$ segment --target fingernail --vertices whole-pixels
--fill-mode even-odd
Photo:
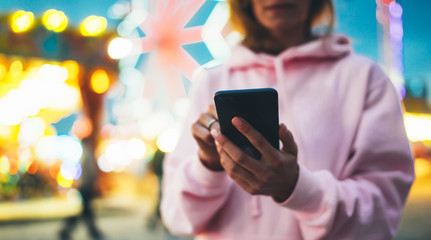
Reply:
[[[217,130],[213,129],[212,128],[211,132],[210,132],[213,137],[213,138],[217,138],[219,136],[219,132]],[[217,144],[217,141],[216,142]]]
[[[238,127],[241,128],[243,125],[243,121],[238,117],[234,117],[232,120],[233,124]]]

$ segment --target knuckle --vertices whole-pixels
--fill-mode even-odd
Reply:
[[[191,131],[193,136],[196,136],[197,128],[197,127],[196,123],[195,123],[191,125],[190,128]]]
[[[281,159],[277,158],[276,157],[273,161],[272,166],[273,164],[273,168],[278,169],[281,167],[282,167],[283,163]]]
[[[236,153],[234,157],[236,161],[237,162],[241,164],[242,162],[243,164],[246,158],[246,154],[245,153],[241,151],[241,152]]]
[[[205,113],[201,113],[198,118],[199,121],[203,121],[203,120],[205,117]]]
[[[220,163],[221,165],[230,176],[230,170],[226,164],[225,160],[222,158],[220,158]]]
[[[231,172],[238,172],[240,168],[239,167],[239,166],[235,164],[230,167]]]
[[[257,190],[255,191],[261,191],[259,190],[263,189],[264,185],[262,181],[256,181],[253,185],[253,189]]]
[[[224,147],[225,146],[227,142],[225,138],[221,137],[220,136],[217,140],[217,141],[221,147]]]
[[[212,129],[214,129],[218,131],[220,131],[220,125],[218,121],[214,123],[212,127]]]
[[[266,175],[262,175],[260,178],[260,183],[259,181],[258,185],[262,185],[264,183],[268,183],[269,181],[269,176],[265,174]]]

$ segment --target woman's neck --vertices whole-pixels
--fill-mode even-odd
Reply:
[[[293,29],[290,31],[280,31],[272,32],[272,35],[275,41],[276,41],[285,49],[292,47],[297,46],[309,41],[310,40],[310,36],[311,34],[309,32],[302,28],[298,29]]]
[[[268,52],[272,54],[277,54],[291,47],[297,46],[307,42],[312,39],[311,34],[309,28],[302,25],[295,28],[286,29],[282,30],[278,29],[276,30],[270,31],[271,37],[268,44],[276,47]]]

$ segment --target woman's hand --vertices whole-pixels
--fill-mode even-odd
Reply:
[[[283,146],[281,151],[275,148],[256,130],[248,123],[244,120],[236,117],[232,119],[233,125],[261,152],[262,156],[260,160],[256,160],[248,155],[233,143],[226,137],[220,133],[219,129],[212,129],[211,133],[217,144],[217,149],[221,159],[221,164],[229,176],[243,188],[244,190],[253,195],[265,195],[272,196],[275,201],[282,202],[286,200],[294,190],[299,173],[297,161],[297,148],[292,135],[285,125],[281,124],[279,128],[279,135]]]
[[[224,170],[220,162],[220,158],[218,153],[216,147],[214,140],[210,133],[210,130],[215,130],[220,133],[220,126],[218,122],[218,119],[215,106],[209,104],[207,112],[200,114],[198,119],[191,127],[191,131],[194,138],[198,144],[199,148],[198,155],[201,161],[205,166],[211,170],[216,171],[222,171]]]

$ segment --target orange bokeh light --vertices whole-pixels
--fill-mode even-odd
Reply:
[[[27,172],[32,175],[36,174],[36,173],[38,170],[38,163],[35,161],[31,160],[27,162],[26,167]]]
[[[73,135],[77,137],[79,139],[83,139],[89,136],[93,130],[91,122],[89,119],[90,118],[84,118],[76,121],[75,122],[72,127],[72,131]]]
[[[10,164],[9,166],[8,173],[12,175],[18,174],[17,173],[19,169],[19,166],[17,160],[12,158],[9,159],[9,164]]]

